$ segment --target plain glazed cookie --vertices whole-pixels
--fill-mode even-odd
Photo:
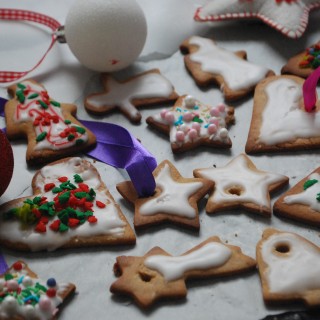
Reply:
[[[118,256],[114,268],[115,275],[119,278],[111,285],[110,289],[111,293],[129,296],[142,308],[147,308],[152,306],[156,301],[164,299],[169,300],[185,298],[187,294],[186,280],[190,279],[229,276],[255,269],[256,264],[255,260],[243,254],[240,248],[222,243],[218,237],[211,237],[197,246],[183,254],[176,257],[172,256],[162,249],[158,247],[152,249],[142,257],[132,256]]]
[[[97,170],[89,161],[78,158],[66,158],[50,164],[37,171],[32,181],[33,196],[12,200],[0,206],[0,242],[4,246],[19,250],[30,251],[36,251],[45,250],[52,251],[58,248],[65,248],[112,245],[129,244],[135,244],[135,236],[119,206],[115,201],[103,182]]]
[[[221,103],[215,106],[210,106],[201,102],[189,94],[179,97],[172,109],[167,110],[163,110],[158,114],[148,117],[146,121],[150,127],[154,128],[170,136],[171,150],[175,153],[182,152],[202,146],[206,146],[216,148],[231,148],[232,142],[229,136],[228,127],[235,122],[234,112],[234,108]]]
[[[187,53],[184,58],[185,66],[199,86],[207,86],[213,83],[218,84],[223,94],[226,101],[233,101],[242,98],[252,92],[258,82],[270,75],[274,74],[273,72],[264,67],[251,63],[246,60],[247,55],[245,51],[231,52],[219,47],[212,39],[204,38],[197,36],[193,36],[181,43],[180,48],[183,53]]]
[[[285,193],[276,201],[274,205],[273,210],[275,214],[303,222],[315,226],[320,226],[320,168],[318,168],[310,174],[299,182],[293,187]]]
[[[4,320],[6,319],[15,320],[25,320],[29,319],[40,320],[49,320],[58,319],[59,307],[64,304],[64,302],[74,294],[76,288],[74,284],[70,283],[58,283],[55,278],[49,278],[45,281],[39,278],[28,266],[24,261],[16,261],[5,273],[0,276],[0,318]]]
[[[216,212],[234,209],[243,209],[269,217],[271,216],[271,206],[269,193],[273,192],[286,185],[289,180],[286,176],[257,169],[251,159],[244,154],[240,154],[223,167],[219,168],[212,167],[199,169],[194,169],[194,176],[210,180],[214,182],[215,186],[209,197],[206,207],[206,212],[211,214]]]
[[[6,132],[9,139],[14,140],[21,138],[27,138],[28,142],[26,158],[28,164],[33,165],[47,163],[89,149],[95,145],[96,141],[95,135],[74,118],[77,110],[76,106],[72,104],[66,104],[58,102],[49,97],[48,93],[42,85],[32,80],[26,80],[8,88],[8,92],[13,97],[5,105]]]
[[[154,225],[158,225],[164,222],[169,222],[197,230],[200,228],[199,215],[197,204],[209,191],[213,187],[213,183],[208,180],[197,178],[183,178],[178,171],[170,161],[166,160],[159,164],[153,173],[156,183],[155,193],[150,197],[139,197],[131,181],[127,181],[117,184],[117,189],[122,196],[128,201],[133,204],[135,209],[134,224],[135,229],[145,228]]]
[[[258,242],[256,252],[258,265],[262,287],[263,298],[267,304],[291,303],[302,302],[309,307],[319,307],[320,303],[320,248],[306,239],[294,233],[283,232],[272,229],[266,229],[262,235],[262,239]]]
[[[102,75],[102,80],[104,88],[104,92],[91,94],[85,98],[84,104],[87,111],[99,115],[106,114],[115,110],[118,110],[133,122],[140,122],[142,115],[136,108],[151,106],[158,104],[173,102],[179,97],[169,80],[162,75],[158,69],[152,69],[130,78],[122,82],[118,81],[108,74]]]
[[[304,82],[303,78],[289,75],[283,75],[268,78],[259,83],[255,90],[253,111],[249,133],[245,148],[246,153],[250,154],[272,152],[293,151],[318,148],[320,147],[320,104],[318,100],[315,109],[311,112],[307,112],[304,107],[302,87]]]

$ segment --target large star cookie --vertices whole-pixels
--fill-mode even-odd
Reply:
[[[223,244],[218,237],[212,237],[180,256],[174,257],[170,255],[159,247],[155,247],[144,256],[140,257],[130,256],[119,256],[114,267],[115,274],[120,278],[110,286],[110,291],[115,294],[121,294],[131,296],[138,305],[143,308],[149,307],[157,301],[161,299],[173,299],[184,298],[187,294],[187,290],[185,282],[188,279],[214,277],[227,276],[254,269],[256,264],[255,260],[243,254],[240,248],[235,246]]]
[[[159,164],[153,173],[156,183],[156,189],[154,195],[150,197],[139,197],[131,181],[126,181],[118,184],[117,189],[126,200],[134,204],[135,210],[134,225],[136,229],[153,225],[157,225],[163,222],[170,222],[195,229],[199,230],[199,216],[197,204],[209,191],[213,187],[213,183],[205,179],[189,178],[182,177],[178,171],[170,162],[166,160]]]
[[[320,226],[320,168],[318,168],[314,171],[284,194],[275,202],[273,209],[274,213],[282,216],[290,218],[310,224],[316,226]]]
[[[270,192],[273,192],[288,183],[288,177],[282,175],[259,170],[255,166],[251,160],[245,154],[240,154],[225,166],[221,168],[207,168],[194,170],[195,177],[199,177],[211,180],[215,183],[215,187],[207,202],[206,209],[207,213],[214,213],[218,211],[227,210],[238,208],[243,208],[249,211],[256,212],[269,217],[271,216]]]
[[[305,79],[294,76],[286,75],[270,77],[260,82],[255,91],[252,119],[245,149],[248,154],[267,152],[290,151],[318,148],[320,147],[320,115],[319,111],[320,105],[319,100],[312,112],[307,112],[304,105],[302,87]]]
[[[74,284],[70,283],[58,283],[55,278],[49,278],[45,281],[39,279],[37,275],[29,268],[25,262],[21,261],[16,261],[5,273],[0,276],[0,309],[1,319],[40,319],[47,320],[56,319],[59,311],[58,307],[65,302],[68,298],[72,296],[76,288]]]
[[[162,75],[158,69],[154,69],[137,75],[122,82],[117,81],[111,75],[104,75],[102,80],[104,87],[104,92],[92,94],[87,96],[84,103],[87,110],[96,114],[105,114],[117,109],[133,122],[140,122],[141,118],[141,114],[136,108],[144,106],[150,106],[161,103],[166,103],[175,101],[178,97],[178,96],[169,80]]]
[[[27,80],[9,87],[8,92],[13,98],[7,102],[5,106],[6,130],[9,139],[16,139],[22,137],[27,137],[28,143],[26,158],[27,162],[31,165],[48,162],[77,153],[92,147],[96,143],[96,139],[92,132],[87,129],[74,118],[77,109],[75,105],[60,103],[50,98],[44,87],[40,84],[32,80]]]
[[[234,108],[221,104],[213,107],[203,103],[191,96],[184,95],[180,97],[176,102],[173,108],[169,110],[162,110],[160,114],[148,117],[146,120],[149,125],[170,136],[171,147],[173,152],[176,153],[192,149],[202,145],[219,148],[231,148],[232,144],[227,128],[228,125],[234,123]]]
[[[48,165],[44,167],[36,173],[32,181],[34,195],[10,201],[0,206],[0,240],[3,245],[14,249],[35,251],[46,250],[50,251],[60,248],[95,246],[114,244],[135,244],[135,236],[125,217],[102,181],[98,172],[90,162],[79,158],[67,158]]]
[[[218,84],[226,100],[231,101],[239,99],[249,94],[262,79],[274,73],[265,67],[254,64],[246,60],[246,51],[231,52],[218,46],[212,39],[205,38],[197,36],[193,36],[183,42],[180,47],[182,52],[187,52],[184,58],[185,65],[188,70],[196,82],[200,86],[207,86],[212,83]]]
[[[309,17],[309,11],[320,7],[320,0],[213,0],[209,0],[207,4],[197,10],[195,14],[195,20],[200,21],[216,21],[236,19],[240,19],[257,18],[279,31],[283,34],[291,38],[297,38],[302,36],[306,29]]]
[[[287,232],[282,232],[272,229],[268,229],[263,232],[262,238],[257,245],[257,261],[262,285],[263,297],[266,303],[292,303],[301,302],[310,307],[319,307],[320,303],[320,248],[306,239],[296,234]]]

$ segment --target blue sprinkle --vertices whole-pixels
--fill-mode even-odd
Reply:
[[[199,106],[195,105],[194,108],[194,110],[198,110],[199,108]]]
[[[17,282],[19,283],[17,284],[21,284],[22,283],[25,276],[24,275],[20,277]]]
[[[181,108],[176,108],[176,111],[181,112]]]
[[[183,120],[182,122],[183,117],[181,114],[178,119],[174,124],[174,125],[178,126],[176,125],[180,125],[183,124]]]
[[[53,278],[49,278],[47,281],[47,286],[50,287],[55,287],[56,285],[56,280]]]
[[[203,128],[208,128],[209,126],[209,124],[207,124],[203,126],[205,127]]]

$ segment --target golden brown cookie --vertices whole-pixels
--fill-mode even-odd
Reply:
[[[315,226],[320,226],[320,167],[319,167],[299,182],[293,187],[285,193],[276,201],[274,205],[273,210],[275,214],[303,222]]]
[[[33,319],[37,320],[44,319],[57,319],[57,316],[60,310],[57,308],[61,305],[64,304],[67,299],[73,295],[76,288],[74,284],[70,283],[58,283],[55,278],[49,278],[45,281],[39,278],[28,266],[24,261],[16,261],[5,273],[0,276],[0,291],[1,295],[0,302],[0,319],[7,319],[16,320]]]
[[[77,109],[75,105],[60,103],[52,99],[42,85],[33,80],[25,80],[8,88],[8,92],[13,97],[5,105],[6,130],[8,138],[12,140],[24,137],[27,137],[28,143],[26,157],[27,163],[31,165],[42,164],[86,150],[94,146],[96,142],[96,138],[92,132],[86,128],[74,118]]]
[[[255,260],[243,254],[240,248],[232,245],[223,244],[218,237],[211,237],[197,246],[183,254],[177,257],[172,256],[157,246],[151,250],[145,255],[141,257],[129,256],[119,256],[114,266],[114,273],[120,278],[111,285],[110,290],[112,293],[130,296],[141,308],[148,308],[160,299],[176,299],[183,298],[187,295],[186,280],[190,279],[214,277],[229,276],[254,269],[256,264]]]
[[[163,103],[173,102],[179,97],[172,84],[162,75],[158,69],[152,69],[130,78],[122,82],[118,81],[108,74],[102,75],[102,80],[104,88],[104,92],[91,94],[87,96],[84,103],[86,108],[88,111],[98,115],[108,113],[114,110],[118,110],[124,114],[129,119],[133,122],[141,122],[141,115],[137,108],[155,105]]]
[[[269,217],[271,216],[271,206],[269,193],[277,190],[287,184],[289,180],[286,176],[257,169],[253,162],[244,154],[240,154],[225,166],[221,168],[216,168],[212,167],[194,170],[194,176],[210,180],[214,182],[215,186],[209,197],[206,207],[207,213],[215,213],[220,211],[243,208],[243,209]]]
[[[263,297],[266,303],[270,304],[289,303],[303,302],[307,307],[318,307],[320,304],[320,283],[319,279],[320,257],[320,248],[306,239],[294,233],[284,232],[278,231],[274,229],[268,229],[263,232],[262,238],[257,245],[257,260],[262,286]]]
[[[196,36],[192,36],[184,41],[180,46],[181,51],[188,54],[184,57],[185,66],[199,86],[207,86],[213,83],[217,84],[222,92],[226,101],[233,101],[242,98],[251,93],[259,81],[266,77],[274,74],[273,71],[261,66],[256,65],[247,61],[247,55],[245,51],[239,51],[234,53],[226,50],[220,47],[211,39]]]
[[[234,108],[225,105],[221,103],[216,106],[210,106],[201,102],[190,95],[184,95],[179,98],[171,110],[162,110],[160,114],[148,117],[146,121],[150,126],[170,136],[171,148],[174,153],[182,152],[202,146],[207,146],[215,148],[231,148],[232,144],[227,127],[235,122],[234,113]]]
[[[289,75],[283,75],[268,78],[259,83],[255,90],[253,111],[249,133],[245,149],[246,153],[251,154],[269,152],[295,151],[299,150],[320,148],[320,102],[318,101],[315,108],[312,112],[307,112],[304,107],[302,87],[304,82],[303,78]]]
[[[96,168],[88,161],[78,158],[66,158],[47,165],[37,172],[32,181],[33,196],[12,200],[0,206],[0,242],[5,246],[15,249],[27,251],[53,250],[60,248],[82,247],[124,244],[135,244],[135,236],[119,206],[115,201],[103,182]]]
[[[128,201],[133,204],[135,209],[134,226],[137,229],[148,227],[152,225],[157,225],[164,222],[169,222],[194,229],[199,230],[199,214],[197,204],[209,191],[213,187],[213,183],[208,180],[196,178],[183,178],[170,161],[166,160],[159,164],[153,173],[156,183],[156,187],[154,195],[145,198],[139,197],[131,181],[127,181],[117,184],[117,189],[122,196]]]

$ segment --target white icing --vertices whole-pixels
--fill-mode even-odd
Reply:
[[[156,187],[161,189],[161,194],[157,197],[145,203],[141,206],[139,211],[141,215],[153,215],[157,213],[161,212],[169,214],[181,216],[189,218],[194,218],[196,215],[196,210],[190,205],[188,200],[191,195],[201,188],[203,184],[200,182],[189,182],[183,183],[174,181],[171,176],[170,172],[170,168],[167,163],[161,170],[155,179],[156,183]]]
[[[259,141],[269,145],[280,143],[289,142],[297,138],[304,138],[319,137],[320,127],[320,112],[307,112],[301,109],[299,105],[302,98],[302,86],[291,79],[285,78],[278,78],[268,84],[265,90],[268,100],[264,108],[262,116],[262,123],[260,131]]]
[[[106,93],[92,95],[88,97],[87,101],[90,105],[98,110],[100,108],[104,106],[116,106],[127,113],[134,117],[139,113],[132,103],[132,100],[137,99],[160,98],[168,98],[173,93],[174,89],[171,83],[164,77],[160,74],[156,73],[147,73],[131,80],[121,83],[115,81],[111,76],[108,80],[108,92]]]
[[[256,65],[238,57],[235,53],[230,52],[217,46],[214,41],[204,38],[196,36],[192,36],[189,41],[190,44],[199,46],[199,50],[191,54],[189,58],[193,61],[201,64],[201,68],[204,72],[208,72],[221,75],[224,79],[230,89],[236,91],[236,90],[247,89],[255,85],[266,76],[268,69],[264,67]]]
[[[48,109],[43,109],[40,104],[37,104],[36,101],[41,98],[41,92],[45,91],[42,87],[36,84],[29,81],[24,81],[20,83],[25,86],[30,92],[26,97],[23,104],[18,104],[13,120],[17,123],[25,122],[34,121],[37,116],[44,113],[44,112],[53,116],[57,116],[59,120],[56,124],[52,120],[50,125],[42,126],[43,125],[34,126],[34,129],[37,136],[43,132],[47,132],[47,137],[41,141],[37,142],[34,150],[42,150],[46,149],[57,150],[62,149],[69,148],[75,145],[77,139],[70,141],[65,137],[64,138],[60,137],[60,133],[71,126],[64,122],[65,120],[61,111],[61,108],[50,105],[49,104]],[[79,134],[81,139],[85,142],[88,140],[88,136],[86,132],[82,134]],[[27,98],[33,93],[38,93],[40,97],[32,98]],[[75,127],[79,127],[77,124],[71,124]]]
[[[278,174],[250,169],[247,164],[246,157],[241,154],[230,162],[223,168],[207,168],[199,170],[201,177],[214,181],[215,185],[214,193],[210,196],[209,201],[214,203],[235,202],[240,202],[244,203],[249,202],[254,203],[262,207],[270,207],[270,201],[268,195],[268,191],[269,185],[282,181],[284,176]],[[241,194],[232,193],[227,191],[233,188],[239,188],[242,190]]]
[[[80,174],[85,183],[90,187],[94,188],[96,191],[96,199],[106,204],[106,208],[98,208],[94,200],[93,212],[94,210],[94,216],[98,219],[97,223],[91,224],[87,222],[74,228],[70,228],[65,232],[54,232],[49,227],[45,233],[38,233],[33,231],[33,228],[21,229],[19,220],[2,220],[0,226],[0,234],[1,238],[6,239],[12,242],[19,242],[28,245],[32,251],[47,250],[52,251],[62,246],[72,238],[76,236],[81,237],[89,237],[97,235],[111,235],[115,237],[121,237],[124,232],[124,228],[125,224],[119,216],[117,207],[113,200],[104,193],[95,189],[100,186],[99,176],[93,168],[82,162],[81,158],[71,158],[66,162],[62,162],[55,165],[47,165],[41,170],[41,174],[35,182],[36,186],[44,191],[44,185],[49,182],[60,184],[57,178],[63,176],[67,176],[71,182],[74,174]],[[43,194],[50,202],[54,196],[51,191]]]
[[[232,251],[226,246],[220,243],[215,242],[211,242],[188,254],[176,257],[160,255],[156,255],[148,257],[144,262],[145,266],[151,269],[155,269],[163,275],[167,281],[172,281],[183,277],[184,273],[188,271],[197,270],[204,270],[212,268],[219,267],[226,263],[232,255]]]
[[[302,293],[307,290],[311,290],[315,289],[319,290],[320,286],[320,253],[318,248],[305,241],[294,234],[288,233],[281,233],[270,236],[267,240],[263,242],[261,250],[263,262],[267,264],[267,268],[264,274],[267,280],[270,292],[275,293]],[[275,249],[279,246],[287,246],[291,249],[286,253],[275,253]]]
[[[319,187],[320,179],[320,174],[316,173],[312,173],[308,178],[308,180],[314,179],[319,181],[309,187],[301,193],[289,195],[284,198],[284,203],[289,204],[301,204],[306,205],[310,207],[314,210],[318,212],[320,212],[320,201],[317,200],[317,194],[320,193],[320,185]]]

